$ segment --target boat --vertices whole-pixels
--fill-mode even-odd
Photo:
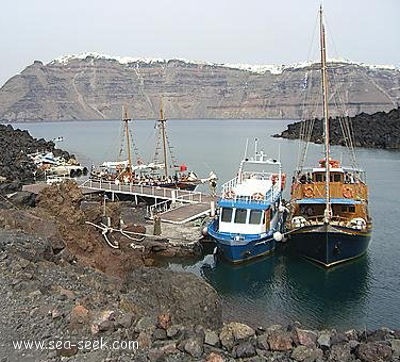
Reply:
[[[136,154],[136,163],[133,163],[132,152],[132,138],[129,126],[131,120],[128,116],[126,108],[124,108],[123,123],[123,132],[125,140],[126,153],[127,159],[118,161],[107,161],[102,163],[98,168],[92,167],[90,178],[96,180],[103,180],[117,183],[130,184],[146,186],[151,186],[180,189],[192,191],[200,184],[217,178],[215,174],[211,172],[208,178],[202,179],[198,178],[195,172],[189,171],[185,163],[178,164],[175,159],[172,152],[172,147],[170,146],[166,130],[166,120],[161,106],[160,111],[160,118],[157,125],[158,131],[158,135],[155,153],[152,162],[146,163]],[[163,155],[160,161],[160,153]]]
[[[171,147],[166,130],[166,125],[167,119],[165,118],[162,106],[160,108],[160,117],[157,123],[158,134],[156,147],[152,163],[157,166],[152,169],[152,176],[162,183],[163,187],[176,188],[192,191],[195,190],[198,185],[206,181],[201,179],[193,171],[189,171],[185,163],[179,164],[176,160]],[[163,155],[160,161],[160,152]]]
[[[207,234],[215,240],[218,253],[229,262],[238,263],[250,260],[273,252],[276,246],[276,242],[282,240],[284,221],[284,208],[282,204],[282,193],[285,182],[285,176],[282,172],[282,166],[278,160],[267,158],[263,151],[258,151],[258,141],[255,140],[254,157],[247,158],[247,143],[245,155],[239,166],[238,172],[236,177],[222,185],[222,192],[217,201],[217,214],[207,226]]]
[[[304,135],[305,140],[302,155],[299,160],[291,185],[290,212],[287,225],[290,246],[296,253],[325,267],[330,267],[359,257],[366,252],[370,241],[372,226],[372,221],[368,209],[368,190],[365,171],[357,166],[352,142],[351,127],[346,123],[348,117],[340,118],[343,123],[342,128],[347,131],[343,136],[346,140],[350,156],[350,166],[343,166],[339,160],[333,158],[331,154],[329,133],[330,123],[328,104],[328,77],[325,32],[322,7],[319,14],[320,22],[320,35],[322,103],[322,108],[324,156],[314,166],[308,167],[303,166],[310,133]],[[313,131],[306,120],[303,129]]]
[[[46,178],[53,176],[59,177],[78,178],[82,176],[86,176],[88,173],[88,169],[84,166],[80,165],[73,157],[67,160],[60,156],[56,157],[51,151],[40,152],[39,151],[28,155],[35,165],[37,169],[35,171],[35,175],[38,180],[42,177]]]

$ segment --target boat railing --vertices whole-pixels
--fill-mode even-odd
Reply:
[[[301,220],[292,221],[293,227],[297,223],[299,227],[304,221],[304,225],[300,226],[311,225],[315,226],[318,225],[323,225],[325,222],[325,216],[323,215],[315,215],[309,216],[302,214],[304,215],[297,215],[298,217],[303,218],[303,222],[299,221]],[[338,226],[347,227],[357,228],[357,225],[353,225],[351,224],[351,220],[347,217],[343,217],[338,215],[334,215],[330,217],[329,223],[330,225],[334,225]]]
[[[231,201],[235,201],[245,203],[254,203],[262,205],[263,204],[268,205],[271,203],[271,199],[269,198],[263,198],[258,199],[251,196],[234,196]],[[223,199],[227,199],[226,197]],[[230,199],[229,197],[228,199]]]
[[[231,190],[237,186],[237,184],[242,182],[247,179],[269,180],[274,176],[272,175],[278,175],[280,174],[276,173],[261,171],[255,171],[249,172],[251,171],[245,171],[247,172],[243,172],[240,176],[237,176],[222,185],[222,193],[225,193]]]
[[[227,188],[227,191],[223,192],[220,199],[226,199],[238,202],[268,205],[276,201],[281,193],[278,186],[274,186],[264,195],[260,193],[256,193],[252,195],[248,196],[242,195],[237,195],[233,193],[231,188]]]

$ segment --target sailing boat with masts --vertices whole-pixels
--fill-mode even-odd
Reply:
[[[155,167],[153,170],[153,175],[155,175],[159,181],[161,181],[164,187],[169,187],[183,189],[192,191],[200,184],[204,182],[204,180],[199,179],[195,173],[187,170],[187,167],[185,163],[179,165],[175,158],[170,144],[168,138],[166,130],[166,125],[167,119],[165,118],[162,105],[160,106],[160,118],[157,125],[159,131],[158,134],[158,140],[157,142],[153,160],[153,164],[157,166],[158,169],[162,169],[162,176],[157,172]],[[162,152],[162,161],[159,160],[160,152]]]
[[[169,142],[166,130],[166,120],[161,106],[160,111],[160,118],[157,125],[158,129],[158,135],[156,149],[153,162],[147,164],[136,154],[136,163],[133,163],[132,154],[132,147],[133,141],[129,126],[130,120],[125,106],[122,119],[123,125],[123,143],[125,143],[125,147],[121,147],[120,156],[125,148],[126,160],[120,161],[107,161],[102,163],[98,169],[93,168],[90,177],[93,179],[100,179],[116,183],[131,184],[136,184],[146,186],[151,186],[183,189],[192,191],[200,184],[217,178],[212,171],[209,178],[203,179],[199,179],[194,172],[188,172],[187,167],[184,163],[179,165],[176,161]],[[162,152],[162,161],[158,158]]]
[[[368,188],[366,183],[365,172],[356,165],[350,134],[347,134],[348,145],[351,151],[352,159],[352,165],[348,167],[342,166],[339,161],[331,158],[329,134],[328,91],[328,79],[325,32],[322,7],[320,7],[320,35],[321,75],[324,139],[324,156],[316,167],[305,168],[300,162],[293,178],[291,189],[291,215],[288,221],[288,226],[291,244],[297,253],[327,267],[358,257],[365,253],[368,247],[372,228],[372,224],[368,209]],[[343,129],[350,130],[350,128],[343,123]],[[312,128],[307,126],[303,127],[311,132]],[[348,121],[348,117],[343,119],[344,122]],[[307,144],[304,145],[304,156]]]
[[[126,154],[126,160],[108,161],[103,162],[98,168],[93,167],[89,176],[93,179],[100,179],[110,181],[128,183],[132,182],[135,178],[135,171],[142,168],[141,162],[138,162],[138,165],[133,166],[132,159],[131,135],[129,128],[129,123],[131,119],[128,115],[127,107],[123,107],[122,128],[123,138],[122,142],[126,144],[125,150]],[[119,153],[121,157],[123,151],[123,147],[122,146]]]

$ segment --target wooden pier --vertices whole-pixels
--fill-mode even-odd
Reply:
[[[149,208],[151,216],[156,212],[160,217],[162,222],[181,225],[194,220],[210,212],[212,197],[196,191],[192,191],[155,186],[128,184],[116,184],[113,182],[98,180],[89,180],[82,183],[81,188],[91,190],[101,191],[110,193],[113,201],[116,194],[132,195],[136,201],[138,197],[152,198],[156,202]]]
[[[206,215],[210,213],[211,207],[211,202],[216,199],[200,192],[154,186],[129,184],[116,184],[113,182],[89,179],[79,185],[83,194],[98,193],[111,193],[111,201],[115,201],[119,194],[127,195],[131,196],[137,203],[139,197],[154,199],[154,204],[149,207],[149,212],[151,216],[156,213],[160,216],[162,222],[178,225],[184,224]],[[22,190],[37,194],[42,190],[50,185],[43,183],[35,183],[37,184],[24,185]]]

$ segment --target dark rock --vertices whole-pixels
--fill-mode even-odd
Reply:
[[[338,362],[345,362],[352,361],[353,359],[351,352],[351,347],[347,344],[333,344],[330,350],[329,356],[329,360],[333,362],[333,361]]]
[[[99,332],[103,332],[107,331],[114,330],[114,322],[109,320],[105,320],[103,321],[102,321],[98,324]]]
[[[194,338],[191,338],[184,343],[184,350],[193,357],[196,358],[200,358],[203,353],[203,348],[202,343],[199,342],[198,339]]]
[[[312,348],[302,345],[295,347],[290,356],[293,360],[301,362],[304,361],[316,361],[317,359],[321,359],[323,354],[322,350],[316,348]]]
[[[168,338],[176,338],[180,337],[183,333],[184,327],[181,325],[173,325],[167,329],[167,334]]]
[[[125,313],[119,316],[118,316],[115,324],[117,328],[125,328],[127,329],[131,327],[134,319],[134,314],[132,313]]]
[[[334,333],[331,337],[331,345],[347,343],[349,340],[346,334],[344,333]]]
[[[218,295],[214,289],[202,279],[190,273],[181,273],[155,268],[136,268],[127,278],[128,289],[141,292],[132,293],[132,297],[135,298],[136,302],[146,306],[146,310],[150,313],[159,315],[167,310],[174,322],[178,324],[195,325],[201,323],[205,328],[216,329],[222,324],[222,313],[220,299]]]
[[[167,334],[165,330],[160,328],[156,328],[154,331],[152,336],[153,340],[162,340],[167,339]]]
[[[48,142],[43,139],[35,139],[26,131],[14,130],[12,126],[5,126],[0,124],[0,146],[2,150],[0,157],[0,177],[7,180],[0,184],[0,194],[7,194],[21,190],[22,182],[33,182],[38,174],[34,162],[28,155],[37,151],[45,151],[57,153],[54,142]],[[30,195],[18,194],[13,196],[11,201],[23,206],[34,206],[34,196]],[[59,150],[58,152],[63,155],[67,161],[71,157],[67,152]]]
[[[345,332],[345,334],[349,341],[350,340],[356,340],[358,341],[359,336],[357,331],[355,329],[351,329],[351,330]]]
[[[258,336],[257,337],[257,344],[258,348],[262,349],[263,350],[267,350],[267,352],[270,348],[268,342],[268,334],[265,333]]]
[[[367,338],[366,338],[368,342],[377,342],[384,341],[388,339],[393,338],[394,332],[388,329],[384,328],[380,328],[380,329],[373,331],[367,332]]]
[[[35,206],[35,202],[36,198],[35,194],[29,192],[23,191],[17,191],[17,192],[9,196],[8,198],[11,203],[19,207],[31,207]]]
[[[396,108],[387,113],[383,112],[378,112],[371,115],[361,113],[350,119],[354,136],[354,145],[358,147],[389,149],[400,149],[400,108]],[[330,140],[332,144],[345,146],[345,139],[342,134],[341,128],[341,124],[337,118],[330,121]],[[291,139],[298,139],[302,125],[301,121],[296,123],[288,125],[288,129],[276,136]],[[314,125],[311,137],[311,141],[317,143],[322,143],[322,133],[323,129],[321,120],[307,120],[306,123],[313,123]]]
[[[245,358],[252,357],[256,355],[256,351],[252,343],[247,341],[248,342],[243,342],[236,346],[232,352],[232,354],[238,358]]]
[[[152,318],[148,316],[143,316],[145,317],[140,318],[136,324],[135,329],[136,332],[142,332],[140,331],[150,330],[155,328]]]
[[[356,348],[355,353],[358,358],[362,361],[365,362],[388,361],[390,361],[393,353],[391,347],[385,344],[374,342],[370,342],[368,343],[362,343]]]

